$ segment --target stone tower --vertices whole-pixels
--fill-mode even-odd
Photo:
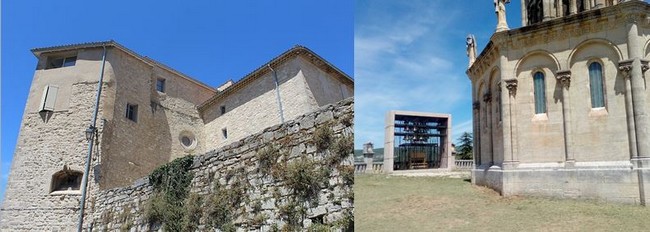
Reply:
[[[650,4],[643,1],[522,0],[522,27],[494,33],[486,47],[467,71],[472,84],[476,168],[473,172],[472,183],[495,189],[504,195],[528,194],[561,197],[590,198],[629,203],[646,204],[650,195],[650,119],[648,115],[650,95],[645,84],[650,56]]]
[[[175,145],[163,142],[169,134],[169,130],[186,130],[198,132],[202,124],[194,107],[214,94],[215,90],[154,61],[140,56],[112,41],[32,49],[38,61],[25,109],[8,183],[2,213],[1,230],[11,229],[20,230],[55,230],[68,231],[76,227],[81,193],[80,189],[88,147],[85,131],[91,123],[104,51],[106,48],[106,60],[102,85],[103,89],[98,111],[96,146],[93,153],[92,167],[89,172],[87,207],[92,208],[92,193],[102,188],[109,188],[131,180],[170,160],[170,155]],[[162,80],[166,83],[164,91],[157,90],[155,85]],[[195,117],[173,117],[181,112]]]

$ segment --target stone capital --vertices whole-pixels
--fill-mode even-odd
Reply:
[[[504,80],[505,84],[505,86],[508,90],[510,95],[514,97],[516,94],[518,84],[518,80],[516,79],[506,79],[508,80]]]
[[[619,68],[618,66],[619,72],[620,70],[624,77],[624,78],[628,78],[631,77],[631,71],[633,67],[633,60],[625,60],[619,62]]]
[[[563,87],[567,89],[570,87],[571,75],[571,71],[569,70],[561,70],[563,71],[558,71],[556,74],[556,78],[562,86]]]

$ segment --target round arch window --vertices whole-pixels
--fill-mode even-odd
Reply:
[[[194,149],[196,147],[197,143],[196,137],[195,136],[192,132],[188,131],[184,131],[180,133],[179,137],[179,141],[182,147],[188,150]]]

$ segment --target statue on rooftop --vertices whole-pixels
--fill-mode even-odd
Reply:
[[[510,2],[510,0],[494,0],[495,10],[495,12],[497,16],[497,32],[502,31],[508,30],[509,29],[507,24],[506,17],[506,13],[505,4],[511,3]]]
[[[476,45],[476,41],[474,35],[470,34],[469,34],[466,39],[466,45],[467,55],[469,58],[469,62],[468,69],[473,64],[476,59],[477,54]]]

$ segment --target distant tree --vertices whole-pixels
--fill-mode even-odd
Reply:
[[[456,159],[463,159],[461,160],[473,159],[473,153],[472,155],[473,147],[473,138],[472,133],[464,132],[460,137],[458,140],[458,145],[456,148]]]

